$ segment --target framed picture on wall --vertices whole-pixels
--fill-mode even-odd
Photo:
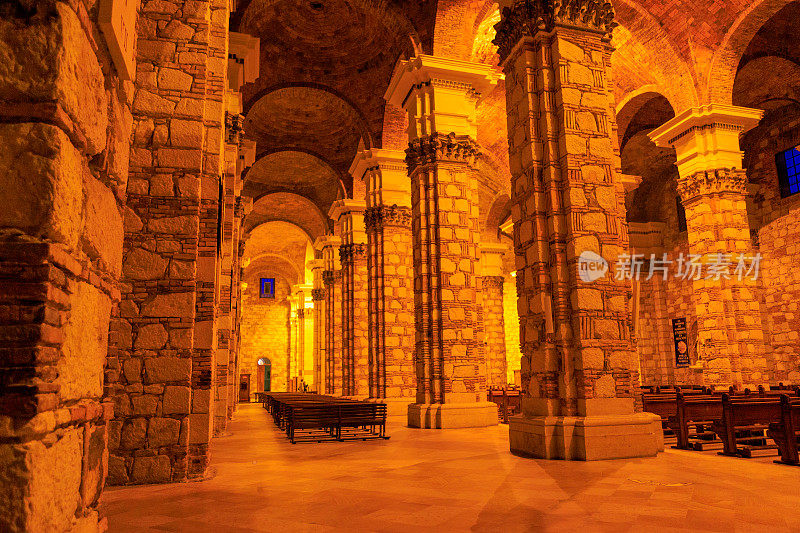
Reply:
[[[275,298],[275,278],[260,278],[260,298]]]

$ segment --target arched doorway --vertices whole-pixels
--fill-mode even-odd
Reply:
[[[266,392],[271,391],[271,362],[269,358],[260,358],[257,363],[258,365],[257,375],[258,377],[258,383],[263,387],[262,391]]]

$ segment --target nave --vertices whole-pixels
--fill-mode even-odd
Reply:
[[[797,470],[762,459],[748,460],[670,449],[652,458],[583,462],[535,460],[509,455],[507,427],[499,426],[433,432],[406,427],[404,416],[388,418],[388,440],[290,444],[260,404],[243,404],[229,425],[230,433],[212,441],[211,479],[190,483],[107,488],[104,498],[110,531],[122,533],[148,531],[305,532],[399,532],[432,531],[518,532],[529,531],[753,531],[788,532],[800,529],[800,516],[797,512]]]

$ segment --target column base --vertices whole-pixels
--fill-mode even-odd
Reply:
[[[660,451],[664,451],[664,442],[660,416],[650,413],[630,413],[632,414],[579,417],[533,416],[518,415],[509,418],[510,449],[512,453],[535,458],[591,461],[596,460],[655,456]]]
[[[408,425],[415,428],[436,429],[463,428],[492,426],[498,424],[498,418],[497,405],[490,402],[475,402],[473,403],[426,404],[411,403],[408,407]]]
[[[408,407],[415,402],[415,397],[402,397],[400,398],[369,398],[364,401],[378,403],[385,403],[387,406],[387,416],[391,417],[400,416],[406,417],[408,414]]]

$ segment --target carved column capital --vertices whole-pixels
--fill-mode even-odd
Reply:
[[[350,244],[344,244],[339,247],[340,260],[343,265],[349,264],[353,262],[357,259],[365,257],[366,251],[366,245],[362,243],[354,243]]]
[[[730,193],[742,195],[746,194],[747,175],[745,170],[737,169],[718,169],[709,171],[702,171],[686,176],[679,176],[677,191],[683,203],[689,203],[703,197],[723,193]]]
[[[506,279],[502,276],[483,276],[482,278],[483,288],[488,289],[499,289],[501,292],[502,290]]]
[[[505,61],[511,52],[521,40],[533,37],[541,31],[551,31],[557,26],[575,28],[602,34],[605,38],[610,39],[613,31],[616,26],[614,9],[611,2],[600,0],[517,0],[509,7],[502,8],[501,21],[495,25],[496,36],[492,43],[497,45],[501,61]]]
[[[322,276],[323,282],[326,286],[331,285],[341,278],[341,271],[335,270],[324,270]]]
[[[313,301],[320,301],[325,300],[326,296],[326,290],[323,288],[317,288],[312,290],[312,297]]]
[[[364,221],[367,231],[379,230],[384,227],[392,226],[399,227],[410,227],[412,213],[410,208],[393,205],[391,206],[381,206],[369,208],[365,213]]]
[[[406,162],[410,171],[419,166],[445,161],[467,162],[472,167],[481,153],[476,142],[469,136],[458,136],[452,133],[448,134],[434,133],[430,135],[424,135],[411,141],[407,150]]]

